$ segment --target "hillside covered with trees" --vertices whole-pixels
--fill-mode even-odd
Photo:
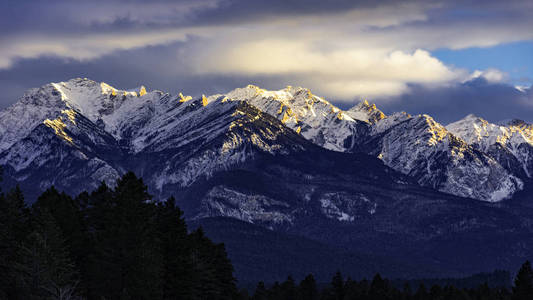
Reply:
[[[0,299],[251,299],[255,300],[272,299],[336,299],[400,299],[404,300],[457,299],[533,299],[533,274],[529,261],[524,264],[516,277],[512,289],[485,284],[474,287],[461,287],[450,284],[424,286],[423,281],[415,288],[408,283],[402,288],[377,274],[372,280],[352,280],[337,272],[329,284],[318,284],[311,274],[298,283],[290,276],[283,283],[266,284],[260,281],[254,289],[238,289],[232,265],[228,258],[223,244],[215,244],[206,236],[201,228],[192,231],[188,231],[182,212],[171,198],[164,202],[153,202],[142,179],[130,172],[124,175],[113,189],[104,184],[92,192],[84,192],[74,198],[53,188],[46,190],[30,208],[25,203],[23,194],[19,187],[0,195]]]

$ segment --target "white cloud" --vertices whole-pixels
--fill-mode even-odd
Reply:
[[[384,49],[369,48],[329,50],[323,50],[317,47],[314,40],[305,41],[301,40],[260,39],[253,41],[232,40],[228,45],[223,39],[207,47],[203,47],[203,43],[194,46],[180,55],[186,55],[184,61],[188,61],[190,70],[196,74],[205,74],[272,75],[289,75],[301,85],[310,86],[314,89],[332,97],[337,97],[343,99],[350,99],[356,96],[392,95],[405,91],[408,83],[414,83],[437,84],[460,79],[464,75],[464,71],[451,69],[432,56],[426,51],[419,49],[411,53],[396,50],[391,52]]]
[[[478,78],[483,78],[489,82],[492,83],[496,83],[506,81],[504,80],[508,78],[508,74],[497,69],[491,68],[482,71],[480,70],[476,70],[469,75],[467,79],[463,80],[466,81]]]

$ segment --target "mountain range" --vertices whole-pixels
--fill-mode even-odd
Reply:
[[[342,253],[343,257],[368,257],[367,273],[351,271],[357,277],[379,269],[399,277],[398,269],[409,269],[408,276],[424,276],[433,272],[452,275],[489,271],[495,268],[513,269],[531,255],[533,247],[533,212],[528,194],[533,174],[533,125],[517,119],[496,125],[473,115],[445,126],[426,115],[413,115],[403,112],[387,115],[365,100],[348,110],[342,110],[305,88],[289,86],[279,91],[270,91],[251,85],[222,94],[194,98],[180,94],[175,96],[159,91],[147,91],[144,86],[133,90],[122,90],[83,77],[30,90],[16,103],[0,112],[0,163],[3,169],[3,189],[19,183],[29,202],[51,185],[73,195],[95,188],[103,181],[111,185],[126,171],[131,170],[144,179],[156,200],[163,200],[173,195],[189,220],[200,226],[204,224],[215,238],[226,243],[241,278],[258,279],[267,272],[273,280],[278,271],[248,267],[246,252],[238,251],[254,234],[288,245],[291,236],[306,240],[305,245],[319,245],[297,250],[308,253]],[[297,273],[314,270],[303,260]],[[222,232],[216,228],[241,228]],[[269,258],[268,245],[261,245]],[[276,249],[278,259],[284,252]],[[236,218],[243,223],[231,223]]]

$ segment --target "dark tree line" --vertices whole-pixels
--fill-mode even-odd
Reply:
[[[188,233],[182,211],[176,206],[173,197],[162,203],[153,202],[143,182],[132,173],[127,173],[118,182],[114,189],[103,184],[91,194],[85,192],[74,198],[59,192],[53,187],[44,192],[31,207],[26,207],[22,193],[18,188],[0,196],[0,299],[210,299],[234,299],[238,297],[232,266],[222,244],[215,244],[206,237],[201,229]]]
[[[414,289],[407,284],[401,290],[377,274],[371,281],[344,279],[340,273],[336,273],[328,285],[318,285],[311,274],[298,283],[289,276],[286,281],[267,286],[260,281],[254,291],[237,290],[232,265],[228,258],[223,244],[215,244],[206,237],[201,228],[189,233],[181,212],[172,198],[160,203],[153,202],[142,180],[131,173],[126,173],[112,189],[104,183],[92,193],[85,192],[73,198],[52,188],[45,191],[30,208],[25,204],[23,194],[18,187],[6,193],[0,193],[0,299],[188,299],[313,300],[435,300],[490,300],[494,299],[517,300],[533,299],[533,273],[530,263],[526,262],[518,272],[512,289],[492,288],[485,284],[475,288],[457,288],[451,285],[443,286],[435,285],[428,288],[422,285]]]
[[[259,282],[255,290],[251,296],[247,296],[243,293],[241,294],[243,298],[247,297],[252,300],[529,300],[533,299],[533,273],[530,263],[526,261],[517,274],[512,290],[503,287],[495,288],[483,284],[475,288],[459,288],[449,285],[445,286],[435,285],[427,287],[422,284],[413,290],[407,282],[403,288],[398,289],[389,281],[378,274],[370,281],[366,280],[356,281],[349,278],[345,280],[340,272],[336,273],[329,284],[323,287],[317,284],[313,276],[309,275],[298,284],[290,276],[282,283],[277,282],[267,288],[263,282]]]

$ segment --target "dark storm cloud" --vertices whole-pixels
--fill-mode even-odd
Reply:
[[[341,13],[349,10],[382,7],[399,3],[393,0],[384,0],[380,1],[366,0],[355,1],[351,0],[273,0],[269,1],[259,0],[153,0],[149,1],[133,0],[100,0],[84,1],[62,0],[31,0],[11,1],[0,2],[1,13],[0,24],[3,30],[2,36],[19,34],[23,32],[48,32],[52,34],[74,32],[86,32],[108,30],[124,30],[129,29],[170,27],[209,24],[213,25],[228,23],[245,22],[306,15],[323,15]],[[495,0],[477,1],[433,1],[411,0],[402,3],[436,8],[427,12],[432,16],[430,23],[443,23],[488,18],[512,22],[516,17],[520,18],[529,13],[533,7],[528,1],[519,1],[509,0],[504,2]]]
[[[76,77],[86,77],[122,88],[129,88],[145,84],[148,88],[194,95],[220,93],[251,83],[270,89],[278,89],[288,85],[303,85],[345,107],[361,90],[348,86],[354,83],[372,89],[372,97],[381,92],[390,96],[379,95],[373,98],[387,111],[405,110],[412,113],[427,112],[443,122],[454,121],[470,111],[492,120],[516,117],[531,120],[531,92],[525,94],[504,83],[472,82],[465,84],[460,83],[472,70],[459,70],[442,64],[428,52],[413,52],[418,49],[453,48],[492,45],[531,37],[533,3],[529,1],[481,1],[420,1],[282,0],[265,1],[199,0],[166,1],[112,0],[77,1],[40,0],[6,1],[0,2],[0,95],[0,108],[13,103],[26,89]],[[274,49],[296,49],[297,53],[275,52],[278,65],[286,66],[287,72],[264,72],[264,66],[246,64],[246,71],[222,54],[229,49],[256,49],[264,41]],[[318,60],[343,62],[347,69],[335,74],[337,66],[311,66]],[[262,48],[258,54],[247,57],[251,63],[272,53]],[[436,84],[446,83],[446,87],[430,88]],[[364,57],[361,65],[352,57]],[[364,64],[371,64],[373,68],[365,69]],[[192,68],[191,61],[196,62],[196,68]],[[358,9],[359,14],[348,14]]]
[[[432,116],[441,123],[446,124],[456,121],[471,113],[488,120],[492,122],[496,122],[507,119],[518,119],[533,122],[533,88],[522,91],[510,85],[502,83],[491,83],[481,77],[467,82],[439,88],[430,88],[419,85],[411,87],[410,92],[397,97],[377,100],[378,106],[387,112],[404,111],[413,114],[427,114]]]
[[[4,30],[3,35],[10,35],[25,32],[43,32],[52,30],[61,32],[86,32],[106,30],[120,30],[146,28],[172,27],[205,24],[216,24],[242,22],[253,20],[259,20],[265,18],[311,14],[326,14],[344,11],[348,9],[381,5],[386,2],[377,4],[373,1],[360,1],[338,0],[325,1],[317,0],[275,0],[271,1],[249,0],[184,0],[176,1],[168,0],[136,1],[128,0],[103,0],[83,1],[61,0],[24,0],[20,1],[4,1],[0,3],[1,13],[0,24]]]
[[[273,0],[269,1],[259,0],[103,0],[82,1],[62,0],[31,0],[11,1],[0,2],[1,13],[0,24],[3,29],[2,36],[14,35],[26,32],[47,32],[51,34],[75,32],[82,33],[110,30],[144,29],[196,25],[211,25],[231,23],[238,23],[288,17],[294,17],[306,15],[323,15],[340,13],[348,10],[381,7],[396,3],[394,0],[377,1],[369,0],[360,1],[346,0]],[[449,17],[464,18],[464,11],[468,8],[478,10],[482,8],[488,12],[502,9],[502,5],[490,5],[501,1],[484,1],[483,8],[473,4],[467,5],[461,10],[463,13],[449,14],[445,21],[449,21]],[[433,1],[435,7],[451,6],[452,1],[446,2]],[[402,2],[425,5],[428,1],[416,0]],[[516,8],[507,13],[521,13]],[[504,7],[513,7],[511,4]],[[476,16],[470,13],[470,17]]]

